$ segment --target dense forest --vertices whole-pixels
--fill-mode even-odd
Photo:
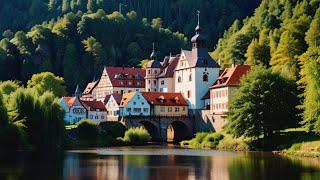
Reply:
[[[216,49],[212,52],[212,56],[220,61],[222,66],[226,67],[235,62],[239,64],[260,65],[279,73],[285,77],[295,81],[301,92],[301,105],[297,107],[303,110],[303,123],[309,130],[313,130],[320,133],[320,0],[305,0],[301,1],[293,0],[264,0],[256,10],[253,16],[242,21],[236,20],[233,24],[224,34],[217,44]]]
[[[189,37],[193,35],[196,22],[195,12],[199,9],[202,13],[203,28],[205,33],[208,34],[212,48],[216,42],[226,28],[230,26],[235,19],[242,19],[247,16],[252,14],[253,10],[258,6],[259,0],[173,0],[11,0],[9,1],[0,1],[0,32],[9,29],[14,32],[20,30],[26,31],[34,25],[60,17],[67,13],[72,12],[76,14],[80,11],[84,13],[89,12],[95,12],[99,9],[103,10],[108,14],[121,10],[124,15],[128,12],[135,11],[139,19],[146,18],[149,20],[156,18],[160,18],[164,27],[167,27],[174,32],[178,31]]]
[[[20,80],[25,83],[33,74],[38,72],[49,71],[64,77],[70,92],[78,84],[82,87],[95,77],[98,78],[104,65],[132,66],[136,66],[140,61],[142,57],[148,57],[152,49],[152,43],[155,42],[159,57],[161,54],[178,53],[181,47],[185,47],[187,39],[183,34],[178,33],[174,33],[168,29],[162,28],[158,21],[149,22],[145,19],[139,20],[135,12],[130,12],[124,16],[117,12],[107,15],[103,10],[99,10],[95,13],[70,13],[66,14],[60,19],[32,27],[28,32],[19,31],[14,34],[5,32],[4,37],[0,42],[0,79],[4,80],[9,79],[15,79]]]

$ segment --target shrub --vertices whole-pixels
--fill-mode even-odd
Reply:
[[[80,121],[79,121],[77,125],[78,134],[78,138],[82,140],[94,140],[98,138],[100,134],[99,130],[98,125],[90,121],[90,120],[85,119]]]
[[[7,126],[1,128],[0,131],[0,145],[1,143],[0,149],[13,150],[19,149],[26,146],[27,145],[26,138],[25,134],[22,128],[17,126],[17,125],[12,124],[8,124]]]
[[[143,145],[147,143],[151,138],[151,137],[147,130],[142,127],[137,127],[139,128],[132,128],[126,131],[123,140],[124,142],[129,144],[132,145]]]
[[[124,125],[118,122],[112,121],[110,122],[106,122],[100,123],[100,126],[103,131],[104,134],[110,136],[114,138],[120,137],[124,137],[124,136],[126,129]]]
[[[220,140],[222,140],[224,136],[221,134],[215,133],[211,133],[209,134],[205,137],[201,143],[201,146],[205,148],[217,148],[215,147],[219,144]]]

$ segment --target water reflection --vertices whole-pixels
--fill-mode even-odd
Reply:
[[[56,154],[35,153],[5,154],[0,154],[0,179],[100,179],[136,179],[140,180],[149,179],[155,180],[159,179],[164,180],[174,179],[178,180],[183,179],[213,179],[224,180],[243,179],[247,180],[266,179],[320,179],[320,163],[319,159],[288,158],[275,155],[268,153],[227,153],[212,151],[200,151],[176,149],[167,149],[141,148],[139,149],[111,149],[83,151],[75,151]]]

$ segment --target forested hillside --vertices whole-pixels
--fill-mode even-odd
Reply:
[[[275,72],[279,72],[286,77],[295,80],[300,87],[302,93],[302,106],[298,107],[304,109],[303,118],[303,122],[310,130],[314,130],[319,133],[320,131],[320,0],[304,0],[300,1],[292,0],[263,0],[260,6],[256,10],[253,16],[242,21],[235,21],[231,27],[224,34],[217,44],[216,48],[212,54],[215,58],[220,60],[223,66],[228,66],[234,61],[239,64],[260,65],[270,68]]]
[[[140,20],[137,16],[135,12],[130,12],[124,16],[117,12],[107,15],[103,10],[99,10],[95,13],[69,13],[56,21],[52,21],[40,25],[36,25],[27,32],[19,31],[15,33],[6,33],[4,38],[0,42],[0,79],[3,80],[11,79],[20,80],[24,82],[31,77],[31,75],[38,72],[49,71],[64,77],[70,93],[78,83],[82,87],[95,77],[98,78],[104,65],[116,66],[127,66],[132,67],[137,65],[143,57],[148,57],[152,50],[152,44],[154,41],[159,58],[162,54],[178,53],[181,48],[186,46],[186,37],[182,34],[172,32],[159,26],[157,22],[150,23],[145,19]]]
[[[189,37],[193,35],[196,22],[195,12],[199,9],[202,13],[201,18],[204,31],[209,36],[211,48],[226,28],[230,26],[235,19],[242,19],[247,16],[252,14],[253,10],[258,6],[259,0],[17,0],[3,1],[0,2],[0,33],[9,28],[13,32],[20,30],[26,31],[34,25],[45,21],[49,21],[70,12],[76,13],[79,11],[84,12],[95,12],[99,9],[103,9],[108,14],[119,10],[119,4],[122,3],[122,12],[126,13],[132,11],[136,11],[138,19],[146,18],[150,21],[155,18],[162,18],[157,20],[174,32],[178,31],[185,34]]]

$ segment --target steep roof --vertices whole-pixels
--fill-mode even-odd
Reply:
[[[181,52],[185,54],[185,57],[189,65],[189,67],[205,67],[218,68],[220,67],[218,63],[209,55],[208,50],[207,48],[195,48],[191,50],[193,51],[183,50],[182,48]]]
[[[144,78],[146,73],[145,70],[145,69],[138,68],[118,67],[105,67],[104,69],[107,73],[110,79],[113,86],[114,87],[142,88],[146,87],[145,86],[145,82]]]
[[[71,108],[76,98],[77,97],[63,97],[63,98],[66,103],[69,109],[70,108]]]
[[[92,92],[92,91],[98,83],[98,81],[95,81],[88,83],[83,93],[84,95],[89,94],[93,93]]]
[[[213,89],[216,88],[230,86],[237,86],[241,83],[240,82],[241,77],[250,71],[250,66],[246,65],[236,65],[235,67],[227,68],[222,72],[211,88]]]
[[[111,96],[113,96],[115,100],[118,105],[121,103],[122,98],[122,94],[121,94],[113,93],[115,94],[107,95],[104,101],[105,104],[108,103],[109,100]]]
[[[87,110],[95,110],[106,111],[106,109],[104,105],[101,101],[81,101],[84,106]]]
[[[169,77],[173,77],[174,73],[174,71],[177,65],[179,60],[179,56],[175,56],[177,57],[170,57],[168,64],[168,65],[159,76],[160,78],[164,77],[165,78]]]
[[[122,97],[119,107],[125,107],[128,103],[134,96],[136,92],[129,92],[131,93],[126,93],[122,95]]]
[[[156,92],[142,92],[143,97],[147,100],[149,104],[153,105],[168,106],[187,106],[187,103],[183,97],[181,93],[174,93]]]

